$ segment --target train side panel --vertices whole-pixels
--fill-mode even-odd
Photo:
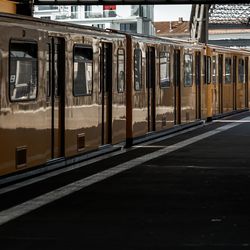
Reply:
[[[14,172],[23,168],[30,167],[44,163],[50,156],[50,127],[49,110],[44,91],[44,63],[46,60],[43,50],[44,45],[43,37],[43,33],[37,30],[29,29],[23,29],[10,23],[0,22],[0,32],[6,35],[1,37],[0,46],[2,53],[2,67],[1,90],[0,129],[0,138],[1,142],[0,149],[1,154],[0,161],[0,174]],[[9,30],[6,34],[6,26]]]

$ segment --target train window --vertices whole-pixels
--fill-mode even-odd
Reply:
[[[247,57],[245,57],[245,81],[244,81],[247,85],[248,83],[248,77],[249,71],[248,67],[249,63],[249,58]]]
[[[212,59],[212,83],[216,84],[216,56],[213,56]]]
[[[244,61],[243,59],[239,59],[238,64],[238,79],[239,83],[243,83],[244,85],[245,81],[245,70]]]
[[[136,91],[137,91],[141,90],[142,86],[142,53],[140,49],[135,49],[134,52],[134,85],[135,83],[134,87]]]
[[[92,95],[92,85],[93,81],[92,77],[93,77],[92,71],[93,67],[93,52],[92,48],[85,47],[79,46],[74,46],[74,77],[73,92],[74,96]]]
[[[184,86],[188,87],[191,86],[192,86],[193,82],[193,58],[191,54],[185,54],[184,57]]]
[[[232,75],[231,72],[232,61],[231,58],[225,58],[225,83],[229,83],[229,85],[232,81],[231,76]]]
[[[10,44],[10,55],[9,53],[10,58],[9,63],[10,61],[9,70],[10,68],[9,81],[10,101],[19,101],[34,100],[37,95],[37,84],[38,80],[37,67],[38,62],[37,57],[37,44],[33,42],[15,41],[11,41]]]
[[[207,84],[207,57],[205,54],[203,57],[203,70],[204,80],[204,84]]]
[[[170,54],[166,52],[160,52],[160,87],[163,88],[170,87]]]
[[[120,93],[124,92],[125,84],[125,54],[124,49],[118,49],[118,60],[117,64],[118,69],[117,74],[118,74],[117,76],[118,80],[117,85],[117,91]]]
[[[46,69],[47,85],[47,97],[51,96],[50,95],[51,87],[51,71],[50,67],[51,63],[51,45],[49,44],[47,44],[46,59]]]
[[[211,82],[211,57],[209,56],[207,56],[207,71],[206,69],[207,76],[206,80],[207,78],[207,84],[210,84]]]
[[[2,51],[0,48],[0,79],[2,79]],[[0,87],[0,89],[1,89],[1,88]]]

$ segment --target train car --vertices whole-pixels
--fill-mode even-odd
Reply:
[[[243,110],[248,108],[248,102],[249,62],[249,52],[238,49],[225,48],[217,46],[211,45],[207,45],[208,69],[207,75],[209,83],[208,97],[210,100],[210,110],[208,113],[208,117],[214,117],[223,114],[232,112],[236,110]]]
[[[122,142],[126,140],[126,100],[125,83],[126,37],[121,34],[115,34],[95,28],[77,26],[24,17],[0,14],[0,32],[5,35],[0,38],[0,99],[0,175],[11,173],[28,168],[45,164],[60,159],[72,157],[97,149],[103,145]]]
[[[140,35],[127,35],[127,55],[128,59],[127,68],[127,141],[128,145],[136,138],[144,136],[153,131],[158,131],[164,128],[168,128],[174,126],[174,89],[170,79],[170,69],[171,71],[170,58],[172,55],[172,44],[166,42],[162,39],[153,37],[148,37]]]
[[[162,38],[82,26],[4,14],[0,14],[0,32],[5,35],[0,38],[0,175],[9,174],[39,166],[44,166],[69,159],[76,162],[85,154],[111,144],[125,143],[129,146],[147,135],[203,120],[209,120],[218,116],[247,109],[249,105],[249,64],[250,52],[246,50],[233,49],[168,38]]]
[[[173,127],[177,125],[190,123],[202,118],[206,117],[207,110],[206,91],[206,87],[204,87],[204,77],[202,74],[203,62],[202,58],[205,52],[204,45],[196,44],[191,42],[178,40],[129,34],[127,37],[127,51],[129,60],[127,66],[127,108],[127,139],[131,141],[154,131],[158,132]]]

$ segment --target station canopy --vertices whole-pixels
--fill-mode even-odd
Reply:
[[[233,3],[233,0],[32,0],[34,1],[34,5],[101,5],[112,4],[121,5],[130,4],[128,5],[140,4],[144,5],[149,4],[216,4],[224,4]],[[249,0],[238,0],[237,3],[249,3]]]

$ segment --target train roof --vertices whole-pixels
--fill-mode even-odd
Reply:
[[[89,32],[93,32],[105,34],[110,34],[112,33],[110,31],[96,27],[89,26],[85,25],[73,24],[64,22],[60,22],[51,20],[45,20],[33,17],[24,16],[22,15],[12,14],[0,13],[0,23],[5,20],[7,23],[9,19],[11,20],[18,25],[31,25],[35,27],[37,26],[40,27],[44,27],[48,26],[53,30],[58,30],[66,32],[77,32],[82,31]],[[112,36],[125,36],[120,33],[113,33],[111,34],[115,34]]]
[[[211,44],[207,44],[207,48],[208,47],[215,50],[226,52],[233,52],[242,53],[246,53],[246,52],[250,53],[250,50],[239,48],[235,48],[225,47],[217,45]]]

